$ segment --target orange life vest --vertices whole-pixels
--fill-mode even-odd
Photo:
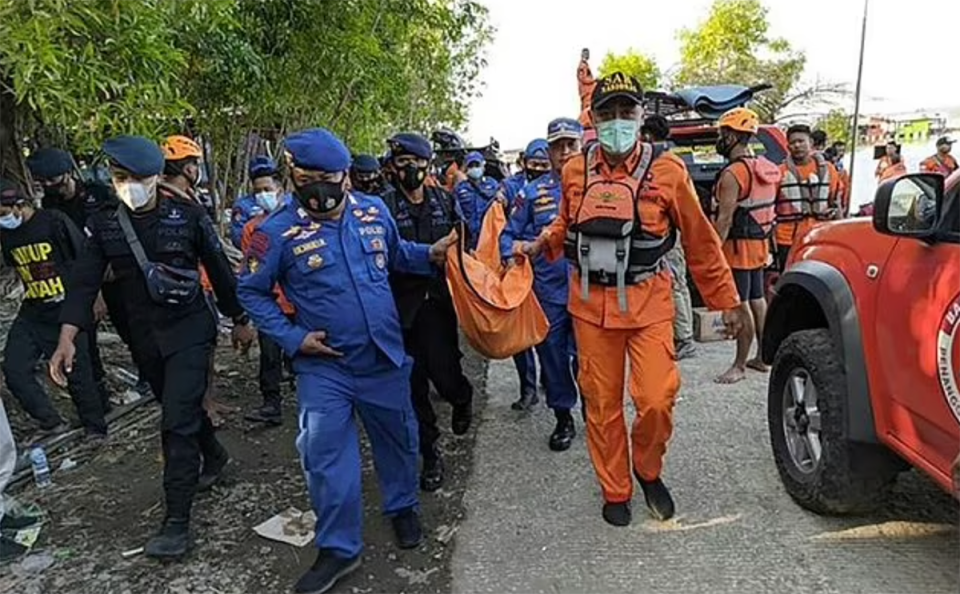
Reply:
[[[817,174],[803,181],[792,158],[788,156],[785,163],[787,169],[780,186],[780,193],[776,200],[776,218],[778,222],[793,222],[808,218],[813,218],[819,220],[826,220],[830,219],[831,184],[829,163],[820,153],[815,153],[810,156],[817,162]]]
[[[663,236],[655,235],[644,228],[640,215],[639,204],[641,200],[656,200],[661,194],[650,174],[650,166],[659,154],[654,146],[644,143],[636,166],[630,176],[614,181],[601,174],[596,145],[589,146],[585,158],[585,178],[583,199],[568,228],[564,243],[566,258],[578,267],[581,280],[582,298],[588,299],[589,284],[617,287],[620,310],[626,312],[627,306],[625,286],[641,283],[659,273],[664,267],[664,255],[671,250],[676,241],[676,229]]]
[[[731,227],[728,234],[728,239],[768,239],[772,233],[774,224],[778,185],[781,179],[781,174],[779,168],[763,156],[738,158],[727,164],[717,177],[718,181],[726,168],[740,162],[746,167],[749,181],[746,188],[741,188],[741,196],[735,210]],[[713,216],[715,221],[719,211],[715,190],[713,196]]]

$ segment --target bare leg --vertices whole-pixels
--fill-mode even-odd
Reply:
[[[727,384],[737,383],[745,378],[746,361],[754,338],[754,327],[752,315],[747,315],[745,324],[737,338],[737,346],[735,360],[732,366],[724,373],[714,380],[716,383]]]
[[[763,372],[769,371],[768,366],[764,364],[761,357],[762,349],[762,338],[764,330],[767,305],[764,298],[749,301],[750,310],[753,318],[756,331],[757,343],[758,347],[757,356],[746,362],[746,366],[752,369]]]

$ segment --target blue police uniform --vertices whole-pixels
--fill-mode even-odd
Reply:
[[[454,193],[470,234],[469,241],[469,248],[475,250],[484,217],[500,191],[500,183],[486,175],[478,179],[469,179],[462,181],[456,185]],[[479,162],[482,167],[486,163],[479,152],[474,151],[468,154],[464,162],[468,165]]]
[[[231,214],[230,237],[234,246],[240,249],[242,239],[243,229],[249,220],[264,213],[253,194],[248,194],[237,199],[234,203]],[[265,176],[275,176],[278,171],[276,163],[268,156],[262,155],[252,158],[249,165],[249,176],[251,180]],[[290,199],[287,195],[283,200]]]
[[[545,380],[547,403],[550,408],[568,410],[575,406],[578,395],[573,368],[576,353],[571,319],[567,311],[569,264],[564,258],[550,263],[542,253],[534,261],[534,291],[550,323],[550,330],[545,341],[536,347]],[[562,194],[561,181],[558,174],[551,171],[524,186],[520,191],[511,210],[507,225],[500,237],[501,254],[509,256],[512,252],[513,242],[537,236],[559,216]]]
[[[255,197],[251,194],[240,197],[235,201],[232,209],[230,229],[230,238],[233,245],[240,250],[243,229],[248,221],[257,216],[264,213],[263,209],[257,204]]]
[[[519,191],[527,182],[525,173],[523,171],[506,178],[501,182],[503,191],[508,204],[512,205]]]
[[[514,405],[514,409],[522,409],[524,402],[531,404],[537,402],[537,369],[534,349],[529,349],[513,356],[513,360],[519,376],[521,399]],[[508,206],[508,216],[511,211],[520,191],[528,182],[525,172],[521,172],[504,180],[503,187]],[[524,160],[531,158],[548,159],[548,146],[546,141],[542,139],[535,139],[528,144],[524,152]],[[532,240],[537,237],[530,226],[513,237],[518,240]],[[545,376],[541,368],[540,383],[545,386]],[[501,253],[509,255],[509,251]]]
[[[300,408],[298,445],[316,518],[316,546],[344,559],[358,556],[362,548],[361,466],[358,431],[352,417],[357,410],[370,439],[383,498],[384,511],[388,516],[418,508],[418,441],[416,417],[411,404],[409,378],[413,361],[405,355],[400,322],[388,279],[390,270],[428,275],[436,272],[429,260],[430,246],[403,241],[385,204],[377,197],[347,192],[344,209],[339,220],[316,220],[298,205],[287,203],[267,218],[254,234],[238,287],[239,298],[260,329],[292,356]],[[347,171],[350,155],[337,139],[323,130],[309,130],[288,137],[286,146],[298,168],[326,171]],[[326,331],[326,345],[344,354],[340,357],[307,356],[298,351],[309,331]],[[278,307],[272,290],[277,282],[296,311],[292,323]]]

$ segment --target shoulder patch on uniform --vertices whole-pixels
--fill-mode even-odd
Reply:
[[[247,251],[248,257],[252,256],[258,259],[264,259],[270,247],[270,236],[259,228],[254,231],[251,237],[249,247]]]

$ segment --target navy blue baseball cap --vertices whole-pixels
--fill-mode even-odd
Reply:
[[[476,163],[485,164],[485,159],[481,153],[477,151],[472,151],[466,155],[466,157],[464,161],[465,165],[476,162]]]
[[[293,133],[285,139],[285,147],[287,155],[293,165],[301,169],[331,173],[346,171],[350,168],[351,160],[350,152],[341,140],[329,131],[321,128],[313,128]]]
[[[361,154],[355,156],[353,160],[352,170],[359,173],[377,173],[380,169],[380,163],[374,156],[367,154]]]
[[[27,158],[27,165],[32,175],[37,178],[46,179],[51,179],[65,174],[71,171],[73,167],[73,160],[71,155],[66,151],[61,149],[49,147],[45,147],[38,150]]]
[[[583,135],[583,127],[577,120],[570,118],[558,118],[551,121],[548,125],[547,138],[547,142],[551,143],[557,140],[568,138],[571,139],[581,140]]]
[[[412,155],[419,158],[430,159],[433,153],[431,145],[427,138],[418,134],[412,133],[398,133],[391,137],[388,141],[392,154],[395,156],[406,154]]]
[[[529,143],[526,148],[523,155],[525,159],[549,159],[548,145],[546,140],[542,139],[535,139]]]
[[[263,155],[252,158],[249,164],[249,175],[251,179],[255,179],[261,177],[273,176],[277,174],[278,170],[276,163],[270,156]]]
[[[160,147],[154,142],[144,137],[138,136],[118,136],[103,142],[103,151],[114,165],[126,170],[137,177],[145,177],[162,174],[164,166],[164,156]]]
[[[16,183],[7,179],[0,179],[0,205],[5,206],[14,206],[19,203],[26,201],[27,199]]]

